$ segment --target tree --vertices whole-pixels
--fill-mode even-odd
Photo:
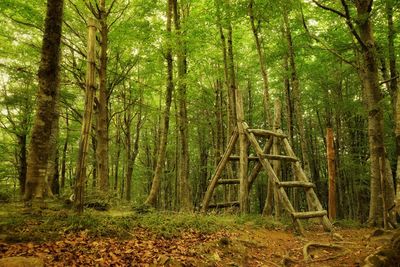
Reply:
[[[56,109],[59,93],[60,80],[59,76],[60,70],[60,61],[61,53],[60,51],[63,13],[63,0],[47,0],[47,9],[41,56],[41,60],[38,73],[39,87],[37,98],[36,116],[33,123],[32,134],[27,161],[27,176],[24,200],[29,201],[35,197],[39,199],[43,198],[45,182],[45,175],[50,154],[51,149],[49,141],[51,135],[54,128],[53,126],[57,118],[57,113]]]
[[[170,37],[171,31],[172,20],[173,6],[173,0],[168,0],[166,13],[167,17],[166,24],[166,30],[169,38],[166,41],[167,50],[166,51],[165,58],[167,62],[167,79],[166,86],[165,105],[163,113],[160,128],[160,137],[158,147],[157,157],[151,189],[149,194],[145,202],[148,205],[155,206],[159,188],[160,190],[161,178],[161,174],[165,164],[166,150],[168,135],[170,115],[170,109],[172,101],[172,93],[174,89],[173,76],[173,61],[171,43]]]

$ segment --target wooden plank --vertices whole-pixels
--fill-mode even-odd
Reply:
[[[238,184],[240,183],[240,179],[219,179],[217,183],[218,185],[223,184]]]
[[[282,187],[291,187],[289,188],[297,187],[314,188],[315,188],[315,184],[310,182],[294,181],[283,181],[285,182],[281,182],[277,183],[277,186]]]
[[[285,138],[288,136],[282,133],[272,131],[268,130],[260,129],[248,129],[249,132],[252,133],[257,136],[262,136],[267,137],[272,136],[280,138]]]
[[[236,155],[231,155],[229,158],[229,160],[235,161],[239,161],[240,160],[240,156]],[[250,155],[249,157],[248,155],[248,160],[251,161],[257,161],[260,159],[256,156],[254,156]]]
[[[299,160],[295,157],[283,155],[264,154],[262,155],[270,160],[285,160],[295,162],[296,162]]]
[[[325,210],[320,210],[322,211],[317,211],[299,212],[293,212],[292,215],[295,219],[308,219],[313,218],[322,217],[327,215],[327,211]]]
[[[214,174],[208,187],[203,200],[201,207],[201,212],[206,212],[212,195],[217,182],[221,175],[223,170],[227,163],[230,155],[232,153],[234,146],[235,145],[239,135],[236,129],[235,129],[231,137],[226,150],[216,169]]]
[[[208,208],[220,208],[235,207],[239,207],[240,205],[239,201],[235,201],[231,202],[223,203],[210,204],[209,203]]]

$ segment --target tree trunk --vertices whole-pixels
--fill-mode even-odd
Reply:
[[[284,14],[284,25],[287,45],[288,47],[288,57],[289,61],[292,92],[294,112],[295,117],[298,130],[298,134],[301,148],[303,168],[307,176],[311,178],[310,175],[310,170],[309,157],[307,147],[304,125],[303,118],[303,114],[301,100],[301,91],[299,81],[297,75],[295,60],[295,54],[292,40],[290,24],[289,20],[288,15],[287,7],[285,7]]]
[[[79,145],[78,158],[76,170],[75,189],[75,199],[74,206],[78,213],[82,213],[84,206],[84,190],[86,178],[86,172],[87,158],[89,147],[89,139],[91,130],[94,100],[95,90],[95,72],[96,68],[95,64],[95,41],[96,31],[95,20],[90,18],[88,22],[88,41],[87,64],[86,92],[85,97],[85,107],[82,121],[81,136]]]
[[[165,104],[162,121],[160,127],[160,135],[159,144],[155,169],[150,192],[144,204],[150,205],[154,207],[156,204],[157,197],[161,182],[161,177],[165,162],[166,150],[168,135],[170,114],[170,110],[172,99],[172,93],[174,88],[173,79],[173,60],[171,48],[171,44],[169,44],[169,40],[166,40],[167,46],[166,58],[167,64],[167,86],[166,91]],[[168,37],[171,33],[171,25],[173,5],[173,0],[168,0],[167,7],[167,15],[166,26]]]
[[[262,46],[262,39],[259,35],[261,29],[260,25],[256,26],[255,23],[255,19],[253,9],[254,4],[254,0],[249,0],[249,16],[252,30],[256,46],[257,51],[259,58],[260,70],[263,81],[263,104],[264,112],[266,127],[267,129],[271,125],[272,119],[269,110],[270,101],[269,98],[269,87],[268,74],[266,66],[265,58],[265,54],[264,50]]]
[[[66,173],[66,158],[68,146],[69,138],[69,121],[68,112],[66,112],[66,136],[63,147],[62,153],[61,172],[61,177],[60,186],[62,191],[63,191],[65,187]]]
[[[107,21],[108,13],[105,6],[105,0],[100,0],[99,18],[100,26],[99,30],[101,38],[100,38],[99,83],[99,100],[97,104],[98,111],[97,126],[97,148],[96,152],[97,170],[99,185],[99,189],[103,192],[107,192],[109,188],[109,184],[108,173],[109,171],[108,162],[108,110],[109,92],[107,85],[107,65],[108,59],[107,55],[108,41],[108,30]]]
[[[193,208],[191,197],[189,182],[189,146],[187,108],[187,98],[186,94],[187,86],[186,82],[187,70],[186,42],[184,42],[185,34],[181,27],[181,18],[177,0],[173,0],[174,19],[175,29],[177,33],[177,52],[176,50],[177,58],[178,75],[177,88],[178,93],[179,115],[178,121],[179,129],[180,144],[179,159],[179,182],[180,210],[185,211],[191,211]],[[183,18],[185,18],[184,12],[188,12],[188,6],[181,6]]]
[[[19,174],[18,178],[20,187],[20,192],[21,196],[23,196],[25,192],[25,187],[27,172],[27,146],[27,134],[23,133],[17,136],[18,140],[19,152],[18,151],[19,165]]]
[[[368,113],[368,131],[370,154],[371,184],[370,188],[371,192],[369,220],[369,225],[382,225],[383,221],[383,214],[386,214],[387,210],[383,210],[383,202],[384,196],[382,190],[383,186],[380,182],[387,179],[385,167],[384,131],[383,122],[383,112],[380,103],[382,99],[382,94],[379,87],[378,60],[370,15],[372,7],[372,0],[370,1],[356,1],[357,15],[357,19],[360,37],[359,41],[362,49],[362,65],[361,74],[366,105]]]
[[[336,174],[335,167],[335,158],[334,141],[333,130],[330,126],[329,128],[327,128],[326,140],[327,146],[327,154],[329,185],[328,204],[329,212],[328,212],[330,220],[335,220],[336,218],[336,193],[335,178]]]
[[[42,200],[45,181],[45,176],[47,164],[51,149],[49,141],[53,128],[53,124],[57,117],[57,113],[56,108],[59,94],[60,78],[59,79],[61,50],[60,49],[62,28],[63,6],[63,0],[47,0],[47,9],[41,55],[41,60],[38,73],[39,85],[39,89],[37,97],[37,112],[33,126],[27,162],[27,175],[24,201],[30,201],[35,197]]]

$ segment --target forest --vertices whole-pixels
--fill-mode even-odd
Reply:
[[[280,1],[258,0],[172,0],[156,1],[134,0],[1,0],[0,5],[0,225],[0,266],[322,266],[399,266],[400,233],[397,229],[400,220],[400,109],[398,60],[400,55],[400,2],[396,0],[300,0]]]

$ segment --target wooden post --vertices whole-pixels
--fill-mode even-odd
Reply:
[[[276,132],[281,126],[281,104],[279,100],[276,100],[274,104],[274,115],[273,130]],[[275,182],[274,185],[274,203],[275,219],[279,219],[280,215],[280,208],[279,191],[278,193],[279,188],[277,186]],[[275,137],[274,136],[273,143],[273,153],[274,155],[278,155],[280,154],[279,147],[279,139]],[[275,174],[279,176],[279,174],[281,171],[281,161],[279,160],[274,160],[273,162],[273,166]]]
[[[335,155],[334,144],[333,129],[331,128],[327,128],[326,138],[327,146],[327,153],[328,171],[329,183],[328,204],[328,212],[330,220],[335,220],[336,218],[336,196],[335,177],[336,173],[335,168]]]
[[[245,134],[245,130],[243,126],[244,120],[244,115],[242,97],[239,91],[236,89],[236,109],[237,121],[239,136],[239,177],[240,181],[239,194],[240,210],[242,214],[248,213],[250,212],[249,199],[249,185],[247,171],[248,173],[248,143],[247,138]]]
[[[83,212],[84,198],[84,188],[86,177],[86,161],[88,152],[90,132],[92,123],[93,106],[96,87],[95,84],[95,74],[96,70],[95,61],[96,27],[96,22],[94,18],[89,18],[88,23],[88,41],[86,86],[85,103],[84,113],[82,121],[81,133],[76,171],[75,198],[74,205],[77,212],[79,213]]]

